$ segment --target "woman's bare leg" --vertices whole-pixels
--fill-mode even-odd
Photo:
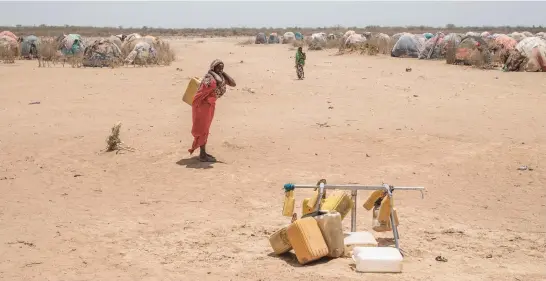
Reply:
[[[207,153],[206,152],[206,145],[204,145],[200,147],[200,154],[199,159],[204,162],[215,162],[216,160],[213,156]]]

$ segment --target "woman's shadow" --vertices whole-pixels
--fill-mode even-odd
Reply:
[[[211,162],[202,162],[200,161],[198,156],[193,156],[195,157],[184,159],[182,159],[175,163],[178,165],[183,166],[187,168],[196,169],[209,169],[213,168],[212,164],[218,163],[222,163],[225,164],[225,163],[221,161]]]

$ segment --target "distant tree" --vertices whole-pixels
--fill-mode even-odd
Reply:
[[[447,30],[448,29],[452,29],[456,28],[456,25],[454,24],[450,24],[452,23],[446,25]]]

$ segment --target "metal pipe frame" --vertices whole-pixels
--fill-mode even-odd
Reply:
[[[391,186],[387,184],[383,184],[382,186],[374,186],[352,185],[335,185],[320,183],[320,186],[314,185],[301,185],[293,184],[294,189],[301,188],[308,188],[319,189],[319,196],[317,202],[315,206],[315,211],[320,211],[322,199],[323,194],[326,189],[331,189],[350,190],[353,203],[353,207],[351,211],[351,232],[356,232],[357,201],[358,190],[385,190],[385,191],[389,197],[393,198],[393,190],[416,190],[420,191],[423,198],[424,198],[423,190],[426,188],[422,187],[402,187]],[[390,221],[396,248],[400,251],[399,242],[399,233],[395,222],[393,205],[391,203]]]

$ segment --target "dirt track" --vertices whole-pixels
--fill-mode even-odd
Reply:
[[[333,51],[307,52],[306,81],[295,80],[294,53],[287,45],[265,46],[238,46],[233,39],[173,40],[179,58],[171,67],[102,69],[37,68],[37,62],[19,61],[14,65],[0,64],[0,255],[0,280],[458,280],[546,280],[546,198],[544,162],[546,158],[546,76],[542,74],[485,71],[437,62],[362,56],[333,56]],[[291,256],[280,258],[271,254],[267,237],[290,220],[281,215],[284,182],[313,183],[322,178],[332,183],[419,185],[427,187],[424,201],[417,192],[398,192],[396,202],[400,219],[401,245],[406,254],[402,275],[365,275],[354,272],[346,258],[300,267]],[[189,159],[191,108],[180,100],[190,76],[202,76],[214,58],[222,58],[238,85],[219,100],[209,142],[210,152],[224,163],[208,165]],[[122,139],[137,152],[100,154],[111,126],[122,120]],[[360,207],[367,194],[359,195],[358,230],[371,229],[371,214]],[[309,193],[297,192],[297,209]],[[449,259],[447,263],[434,261],[439,254]],[[518,171],[520,165],[529,165],[532,170]]]

